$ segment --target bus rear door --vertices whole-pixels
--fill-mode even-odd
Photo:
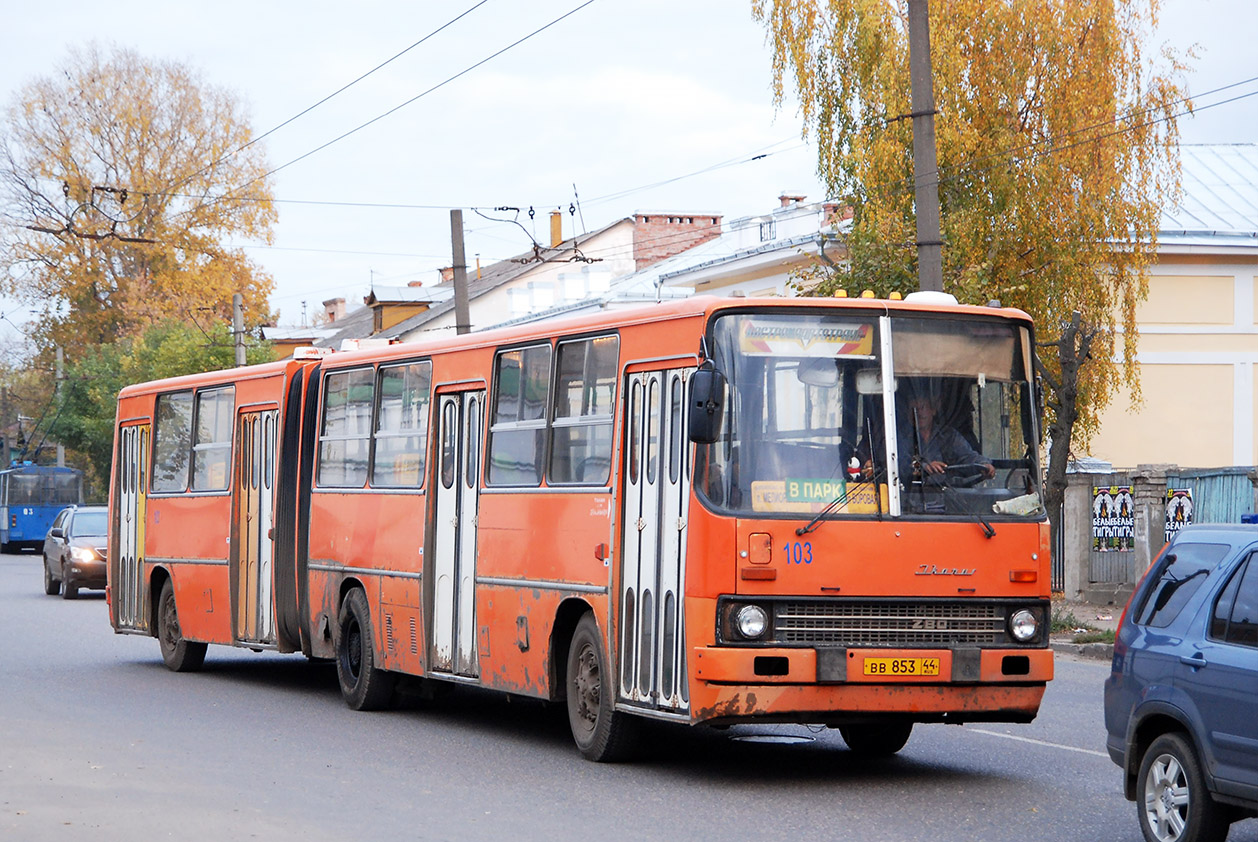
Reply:
[[[116,522],[113,526],[117,565],[110,593],[116,613],[116,628],[140,631],[146,630],[148,625],[144,599],[143,575],[145,552],[144,545],[147,502],[146,494],[150,425],[145,424],[122,427],[119,431]]]
[[[233,485],[232,564],[235,634],[239,642],[275,645],[275,617],[272,591],[273,553],[273,506],[277,442],[278,409],[239,412],[237,428],[238,450],[236,480]]]
[[[434,670],[469,677],[479,675],[475,615],[476,531],[485,391],[480,390],[443,394],[438,397],[438,444],[435,479],[431,485],[435,495],[435,532],[433,545],[430,549],[434,574],[433,647],[431,662]]]

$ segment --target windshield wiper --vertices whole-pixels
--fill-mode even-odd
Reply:
[[[945,475],[940,475],[941,481],[940,487],[945,491],[945,496],[952,495],[954,499],[958,501],[958,507],[964,514],[967,508],[964,504],[964,499],[957,490],[950,485]],[[993,526],[987,521],[980,511],[971,511],[969,512],[982,526],[984,531],[985,537],[989,539],[994,537],[996,533]]]
[[[815,529],[824,518],[840,505],[846,503],[849,495],[848,489],[850,484],[845,482],[844,490],[820,511],[814,517],[808,524],[795,530],[796,536],[801,536],[809,533]],[[882,516],[880,496],[878,490],[879,471],[875,468],[869,481],[874,487],[874,496],[878,506],[879,520]]]

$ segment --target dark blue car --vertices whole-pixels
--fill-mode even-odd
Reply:
[[[1184,528],[1161,553],[1133,594],[1117,631],[1111,675],[1104,686],[1108,753],[1123,770],[1126,798],[1136,801],[1141,828],[1149,842],[1206,842],[1225,839],[1231,822],[1258,815],[1258,526],[1201,525]]]

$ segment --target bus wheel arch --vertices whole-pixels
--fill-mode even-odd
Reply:
[[[564,689],[569,723],[575,743],[585,758],[595,762],[616,762],[628,758],[635,746],[640,722],[628,714],[615,709],[616,679],[607,657],[605,641],[592,612],[587,610],[580,618],[570,640],[566,661]]]
[[[362,711],[386,709],[391,702],[396,683],[396,675],[381,668],[377,662],[373,621],[365,591],[359,582],[347,582],[343,587],[336,625],[336,662],[338,681],[344,699],[351,709]]]
[[[156,617],[155,628],[163,659],[168,668],[176,672],[188,672],[197,671],[202,667],[207,649],[207,643],[188,640],[183,637],[178,620],[177,605],[174,592],[173,580],[168,576],[164,578],[156,605],[155,613]]]
[[[558,606],[550,636],[549,664],[548,673],[549,682],[548,699],[553,702],[563,702],[566,698],[566,667],[571,641],[578,625],[584,615],[592,613],[592,608],[586,600],[576,597],[569,597]]]

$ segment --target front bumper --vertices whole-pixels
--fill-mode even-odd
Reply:
[[[733,721],[750,717],[771,721],[835,724],[872,718],[897,718],[918,721],[1030,721],[1037,713],[1047,681],[1053,677],[1052,651],[1046,648],[934,649],[747,647],[696,647],[692,652],[693,677],[692,714],[695,721]],[[864,675],[865,658],[937,659],[938,675]]]
[[[103,560],[86,562],[69,560],[64,563],[63,570],[65,582],[83,588],[101,589],[105,588],[107,581],[107,571],[106,564]]]

